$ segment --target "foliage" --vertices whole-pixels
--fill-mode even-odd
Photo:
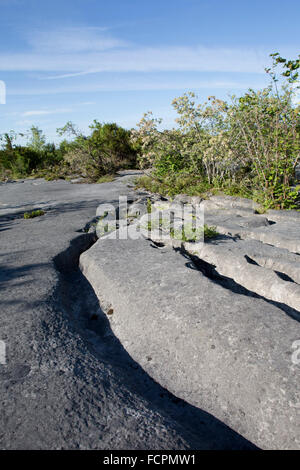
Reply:
[[[42,210],[34,210],[36,211],[29,212],[25,212],[24,215],[24,219],[30,219],[38,217],[43,215],[46,213]]]
[[[25,134],[18,134],[12,131],[1,136],[2,148],[0,152],[0,177],[6,179],[10,177],[17,178],[30,176],[37,177],[43,177],[49,180],[60,178],[66,178],[71,174],[81,175],[92,181],[98,181],[100,177],[109,174],[105,181],[111,181],[112,175],[119,169],[136,167],[136,150],[130,140],[130,132],[114,123],[102,124],[95,120],[90,127],[92,135],[86,136],[71,122],[67,122],[65,126],[57,130],[59,136],[67,135],[68,139],[64,139],[58,146],[53,143],[47,143],[44,134],[38,127],[34,126]],[[18,138],[27,136],[27,145],[17,145]]]
[[[102,124],[95,120],[90,127],[92,131],[91,135],[87,137],[77,130],[73,123],[69,122],[62,128],[58,130],[59,135],[63,135],[68,134],[74,137],[73,141],[66,145],[66,153],[65,158],[72,170],[97,181],[101,176],[108,173],[112,173],[121,168],[129,168],[135,166],[136,156],[136,152],[130,142],[130,131],[126,130],[114,123],[110,123]]]
[[[265,70],[271,77],[274,83],[278,81],[276,74],[276,68],[278,64],[281,64],[285,70],[280,74],[284,77],[286,77],[289,83],[298,83],[299,73],[298,69],[300,68],[300,55],[298,55],[298,58],[294,60],[288,60],[281,57],[278,52],[269,55],[272,57],[272,66],[269,68],[265,68]]]
[[[299,192],[295,176],[295,170],[300,161],[300,107],[294,104],[294,94],[299,74],[300,59],[287,61],[276,53],[271,55],[273,62],[272,68],[266,69],[271,78],[271,83],[267,88],[257,91],[250,89],[241,97],[232,96],[229,104],[210,96],[205,103],[196,104],[196,95],[190,92],[173,100],[173,105],[178,115],[177,122],[178,128],[165,131],[158,130],[161,120],[153,118],[152,113],[146,113],[132,134],[133,141],[139,143],[139,159],[141,166],[151,168],[151,178],[143,177],[137,184],[155,192],[172,195],[182,191],[190,195],[196,195],[211,191],[222,191],[227,194],[251,197],[267,208],[296,208],[299,200]],[[282,83],[279,90],[276,69],[277,65],[283,65],[282,78],[286,78],[287,83]]]
[[[151,201],[148,197],[147,202],[147,212],[149,215],[152,211],[152,206]]]
[[[230,145],[236,161],[247,171],[247,176],[250,186],[259,192],[259,202],[266,203],[271,206],[292,207],[297,196],[296,192],[291,189],[294,181],[295,169],[299,161],[300,142],[299,137],[300,124],[299,115],[299,109],[293,107],[291,101],[291,90],[285,88],[280,95],[274,95],[270,87],[262,91],[256,92],[251,90],[239,99],[234,99],[228,113],[228,117],[230,124]]]
[[[43,135],[42,130],[35,126],[32,126],[30,130],[31,135],[30,138],[29,142],[28,147],[38,153],[43,151],[46,144],[46,137]]]
[[[216,237],[219,235],[215,227],[206,225],[205,223],[203,227],[196,228],[191,224],[185,224],[183,228],[175,230],[173,228],[171,231],[171,237],[177,240],[180,240],[184,242],[195,242],[204,240],[208,240]]]
[[[10,176],[16,178],[25,177],[43,170],[47,169],[47,172],[51,172],[53,168],[61,163],[63,156],[60,150],[56,148],[54,144],[49,143],[47,144],[44,137],[39,129],[33,126],[30,131],[32,133],[27,146],[17,145],[16,144],[18,137],[24,137],[24,134],[17,134],[14,132],[6,133],[0,136],[0,140],[2,143],[2,148],[0,151],[0,169],[3,175]]]
[[[0,150],[0,164],[6,169],[15,177],[23,177],[27,175],[39,164],[41,159],[40,154],[33,150],[29,148],[20,146],[14,146],[13,150]]]
[[[197,103],[196,95],[190,92],[174,99],[172,105],[177,114],[177,128],[162,130],[162,119],[155,118],[151,112],[144,114],[136,129],[126,130],[114,123],[101,123],[95,119],[90,126],[90,133],[87,137],[70,120],[64,127],[57,130],[60,136],[66,136],[59,145],[47,143],[43,131],[34,125],[26,134],[19,134],[12,131],[0,135],[2,146],[0,150],[0,178],[39,176],[49,179],[66,178],[70,175],[82,176],[92,181],[111,181],[116,171],[122,168],[133,168],[138,163],[148,173],[137,182],[137,187],[144,187],[150,191],[172,196],[182,192],[191,196],[215,194],[221,191],[226,194],[253,198],[264,208],[296,208],[299,203],[299,189],[295,176],[295,169],[300,163],[300,106],[295,103],[295,92],[299,86],[300,55],[296,60],[287,60],[277,53],[271,54],[272,65],[265,69],[271,80],[267,88],[257,91],[250,89],[240,97],[233,96],[226,102],[211,96],[203,103]],[[27,145],[19,145],[19,137],[27,137]]]
[[[106,183],[114,181],[115,177],[115,175],[112,175],[108,174],[106,175],[105,175],[99,178],[97,181],[98,184],[102,183]]]
[[[206,224],[204,224],[204,239],[206,240],[214,238],[218,236],[219,234],[215,226],[209,226]]]

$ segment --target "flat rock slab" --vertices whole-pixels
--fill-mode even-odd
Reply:
[[[293,210],[270,210],[262,215],[255,213],[260,206],[251,200],[243,198],[227,196],[213,196],[208,200],[202,201],[201,204],[205,214],[205,222],[209,224],[214,224],[220,233],[236,236],[246,239],[255,239],[268,244],[287,249],[292,252],[300,254],[300,212]]]
[[[136,200],[140,195],[127,187],[135,172],[123,172],[121,177],[111,183],[97,184],[74,184],[63,181],[28,180],[0,185],[0,325],[0,340],[6,344],[5,364],[0,350],[0,449],[152,449],[251,449],[253,445],[209,414],[184,402],[153,381],[129,355],[106,325],[107,321],[91,286],[76,268],[79,254],[91,245],[94,236],[83,231],[95,217],[99,203],[117,204],[120,195]],[[24,221],[23,213],[42,207],[46,215]]]
[[[258,242],[255,240],[241,240],[228,237],[218,238],[206,243],[184,243],[185,250],[190,253],[198,257],[208,263],[215,268],[218,273],[231,279],[248,290],[274,302],[281,303],[293,310],[291,314],[300,321],[300,265],[298,256],[291,253],[285,249],[281,249]]]
[[[267,244],[286,249],[293,253],[300,254],[300,220],[290,219],[282,217],[276,223],[272,224],[267,223],[267,217],[259,215],[248,216],[244,217],[240,215],[233,215],[231,211],[222,210],[216,211],[205,210],[205,223],[209,225],[215,225],[219,233],[245,239],[252,239],[260,241]]]
[[[296,318],[300,319],[300,260],[299,256],[300,246],[299,234],[300,226],[296,219],[299,213],[292,214],[288,211],[283,211],[277,223],[268,219],[265,215],[255,214],[252,208],[248,207],[251,201],[238,198],[230,198],[229,196],[224,199],[216,197],[212,200],[206,200],[198,204],[184,204],[166,201],[155,201],[152,206],[151,215],[147,215],[140,219],[140,225],[144,230],[146,237],[157,243],[184,249],[190,254],[209,264],[211,271],[215,269],[217,274],[227,277],[249,291],[270,300],[285,305],[288,312]],[[203,245],[203,224],[215,228],[219,235],[209,242]],[[225,202],[229,207],[217,206],[215,200]],[[235,207],[238,202],[239,206]]]
[[[133,358],[157,381],[177,396],[210,413],[259,446],[266,449],[300,449],[299,406],[300,401],[299,384],[299,366],[292,363],[293,343],[300,338],[300,324],[276,306],[262,299],[239,295],[211,280],[197,270],[191,261],[169,248],[159,249],[143,238],[136,240],[113,240],[108,237],[98,241],[93,247],[81,255],[80,264],[82,271],[92,285],[108,317],[113,331]]]

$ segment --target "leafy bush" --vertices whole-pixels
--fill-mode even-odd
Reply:
[[[177,128],[161,130],[162,120],[154,117],[151,112],[144,114],[136,129],[129,131],[113,123],[101,123],[95,120],[90,127],[90,136],[84,136],[71,121],[58,131],[59,136],[68,134],[71,140],[63,140],[59,146],[47,142],[41,130],[33,125],[27,134],[28,142],[26,146],[16,145],[17,138],[25,135],[12,132],[1,135],[2,145],[0,152],[0,178],[42,176],[48,179],[66,178],[71,174],[81,175],[92,181],[109,181],[117,170],[125,168],[134,168],[138,162],[141,168],[150,169],[151,177],[142,177],[136,185],[157,193],[173,195],[183,192],[191,196],[222,192],[226,194],[253,198],[264,208],[296,208],[299,203],[299,187],[295,177],[295,170],[300,161],[300,106],[294,103],[294,92],[298,87],[300,56],[295,60],[286,60],[277,53],[271,55],[274,64],[266,70],[271,79],[270,86],[260,91],[249,90],[241,97],[233,96],[228,103],[212,96],[204,103],[196,103],[196,94],[189,92],[173,100],[172,104],[177,114]],[[278,66],[283,68],[280,78],[276,75]]]
[[[107,174],[112,174],[119,169],[136,167],[136,149],[130,141],[131,132],[113,123],[102,124],[95,120],[90,127],[92,132],[90,136],[85,136],[77,129],[73,123],[69,122],[62,128],[57,130],[60,136],[67,134],[73,138],[69,141],[63,140],[58,147],[52,143],[47,143],[45,137],[40,129],[33,126],[27,134],[28,142],[26,147],[14,144],[19,137],[24,137],[24,134],[17,134],[13,132],[3,134],[0,138],[3,144],[0,153],[0,175],[4,178],[11,177],[16,178],[30,176],[43,177],[49,180],[65,177],[74,172],[87,178],[92,181],[96,181],[101,177]]]
[[[33,150],[29,148],[20,146],[16,146],[13,150],[2,150],[0,153],[0,161],[3,168],[7,169],[13,177],[24,177],[29,174],[32,170],[38,166],[41,160],[40,154]]]
[[[33,126],[30,131],[30,137],[28,145],[24,146],[14,144],[18,137],[24,137],[24,134],[17,134],[12,131],[1,136],[0,139],[3,143],[2,149],[0,151],[0,170],[4,178],[9,176],[14,178],[25,177],[32,174],[36,175],[38,171],[44,170],[44,173],[52,173],[53,168],[57,167],[63,161],[63,156],[59,149],[56,148],[54,144],[48,143],[47,145],[41,130]]]
[[[73,123],[69,122],[62,128],[57,130],[60,135],[69,134],[75,139],[72,142],[65,144],[66,153],[64,158],[72,170],[90,178],[91,180],[96,181],[102,176],[108,173],[113,173],[121,168],[131,168],[135,166],[136,160],[136,152],[130,141],[130,131],[126,130],[114,123],[110,123],[102,124],[95,120],[89,128],[93,131],[89,137],[84,136],[81,132],[77,130]]]
[[[177,123],[179,128],[166,131],[158,130],[162,120],[153,118],[152,113],[145,114],[132,133],[132,141],[138,144],[138,158],[142,168],[151,168],[152,178],[142,178],[137,184],[155,192],[172,195],[181,192],[191,195],[196,195],[211,191],[221,191],[227,194],[253,198],[267,208],[295,208],[299,202],[299,191],[294,171],[300,162],[300,106],[293,103],[295,87],[289,85],[297,80],[300,60],[286,61],[277,53],[273,55],[273,67],[265,70],[270,74],[272,81],[270,86],[260,91],[250,90],[239,98],[232,96],[230,104],[210,96],[205,103],[196,104],[196,95],[190,92],[172,101],[173,106],[178,114]],[[288,83],[283,83],[279,91],[275,69],[278,64],[283,64],[285,71],[281,74],[288,79]]]
[[[299,137],[300,124],[299,109],[292,106],[292,90],[286,89],[279,95],[273,95],[271,87],[262,91],[256,92],[251,90],[242,97],[234,100],[228,111],[228,119],[230,123],[230,145],[236,160],[242,166],[248,168],[248,177],[252,187],[258,190],[260,202],[276,207],[293,207],[298,192],[291,190],[295,177],[295,169],[299,159],[300,144]]]

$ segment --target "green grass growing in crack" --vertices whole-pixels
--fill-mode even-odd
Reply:
[[[114,181],[116,177],[115,175],[108,174],[103,176],[102,176],[97,180],[97,184],[106,183],[108,183]]]
[[[149,215],[152,211],[152,206],[151,201],[148,197],[147,202],[147,212]]]
[[[266,213],[268,209],[266,207],[260,206],[262,207],[258,207],[255,211],[255,214],[261,214],[261,215]]]
[[[29,212],[25,212],[24,215],[24,219],[30,219],[38,217],[43,215],[46,213],[42,210],[34,210],[36,211]]]
[[[205,223],[203,227],[196,228],[187,223],[182,229],[176,229],[178,230],[171,229],[170,232],[172,238],[186,242],[195,242],[199,241],[203,239],[206,240],[214,238],[219,235],[215,227],[209,226]]]
[[[169,219],[165,218],[161,219],[157,218],[152,218],[151,220],[141,224],[141,226],[143,229],[147,229],[148,231],[162,229],[166,231],[169,230],[170,226],[170,222]]]
[[[211,239],[216,237],[220,234],[217,231],[215,226],[209,226],[206,224],[204,224],[204,239]]]
[[[165,233],[169,231],[171,238],[185,242],[195,242],[203,240],[207,240],[212,239],[218,236],[219,234],[214,226],[209,226],[206,224],[202,227],[195,228],[192,224],[186,222],[182,228],[175,229],[170,223],[169,219],[155,219],[145,223],[141,225],[142,228],[148,230],[148,232],[155,230],[162,229]]]

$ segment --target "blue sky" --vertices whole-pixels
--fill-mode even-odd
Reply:
[[[103,122],[116,122],[127,128],[134,127],[144,112],[151,110],[155,116],[164,118],[165,127],[171,127],[175,116],[171,106],[172,99],[189,90],[194,90],[202,101],[211,94],[225,99],[231,93],[240,94],[250,87],[261,88],[267,84],[264,68],[269,62],[269,54],[277,51],[286,58],[296,58],[299,52],[299,30],[300,2],[295,0],[150,0],[0,0],[0,79],[6,83],[6,105],[0,104],[0,133],[11,130],[26,131],[34,124],[43,129],[49,140],[57,140],[56,129],[71,120],[86,133],[93,118]]]

